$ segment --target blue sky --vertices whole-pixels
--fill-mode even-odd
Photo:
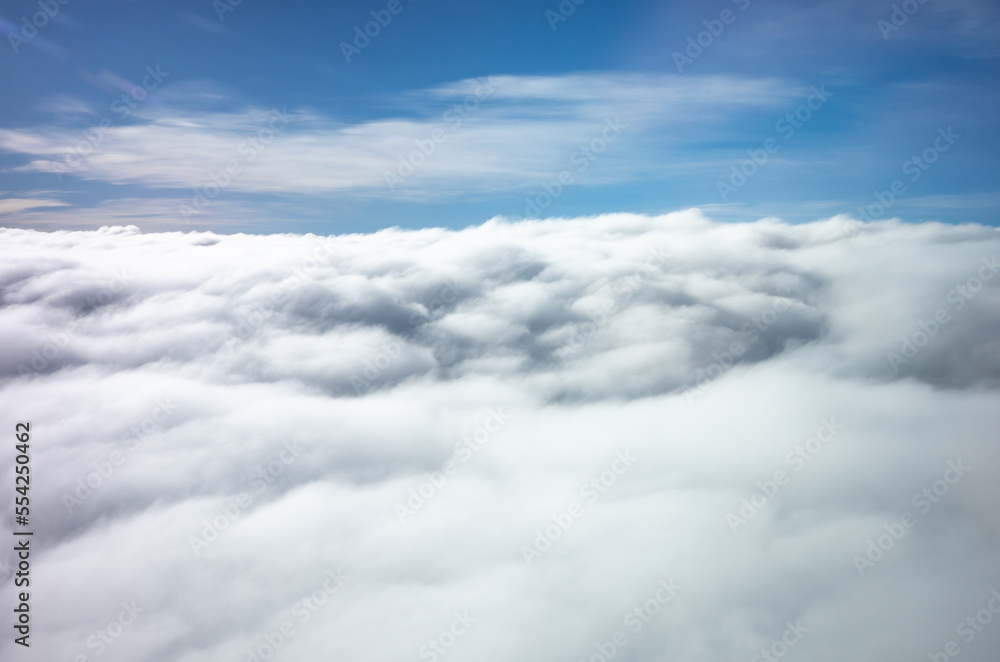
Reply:
[[[210,229],[222,232],[369,232],[385,227],[466,226],[494,217],[576,216],[621,211],[654,213],[696,206],[719,220],[750,220],[771,216],[800,222],[840,214],[921,221],[997,223],[1000,146],[997,133],[1000,12],[994,2],[926,0],[906,3],[721,1],[712,3],[527,1],[480,3],[409,0],[344,3],[111,2],[10,0],[0,8],[0,86],[0,225],[46,229],[135,224],[144,229]]]

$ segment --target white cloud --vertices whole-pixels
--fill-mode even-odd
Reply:
[[[749,660],[797,620],[808,629],[790,656],[822,662],[862,657],[918,659],[955,638],[954,625],[983,607],[996,586],[997,489],[998,282],[989,266],[1000,248],[995,228],[875,223],[859,234],[845,217],[791,227],[776,221],[722,225],[689,211],[657,217],[618,215],[509,224],[499,219],[460,231],[394,229],[328,238],[290,235],[143,234],[133,227],[81,232],[0,231],[0,370],[5,426],[31,419],[34,435],[33,653],[45,659],[73,659],[133,599],[144,611],[101,656],[100,660],[242,661],[286,620],[296,628],[279,653],[287,659],[414,659],[465,610],[476,620],[441,659],[587,660],[620,629],[628,639],[627,660]],[[791,479],[734,535],[726,518],[780,469]],[[916,523],[861,577],[853,560],[908,510]],[[912,500],[958,458],[972,468],[924,514]],[[897,372],[886,358],[941,308],[951,315]],[[531,566],[522,551],[577,500],[586,507]],[[678,593],[636,633],[623,619],[673,577]],[[302,622],[292,610],[339,568],[350,576],[337,591]],[[124,458],[70,514],[63,502],[114,450]],[[798,470],[787,458],[830,418],[843,427]],[[636,458],[592,504],[580,492],[585,482],[606,481],[618,451]],[[962,647],[963,661],[992,661],[1000,626]],[[216,517],[226,529],[197,557],[190,543]],[[422,488],[428,499],[401,523],[397,507]],[[241,491],[253,497],[230,524],[221,513]],[[437,490],[422,485],[450,461],[453,469]],[[713,374],[699,396],[678,389]],[[5,660],[16,653],[8,636],[0,645]],[[725,356],[738,341],[744,346],[731,366]],[[964,286],[961,310],[948,296]]]
[[[188,231],[210,225],[214,228],[238,227],[242,230],[261,228],[292,211],[299,211],[292,204],[275,202],[253,203],[241,200],[216,199],[205,211],[186,218],[183,211],[191,206],[191,195],[172,198],[157,197],[145,198],[123,198],[106,200],[92,206],[72,206],[56,201],[47,201],[45,206],[32,206],[23,210],[16,209],[17,215],[9,217],[9,223],[21,227],[42,230],[78,229],[95,229],[109,224],[120,225],[140,225],[145,229],[155,231],[183,230]]]
[[[67,203],[56,200],[49,199],[29,198],[0,198],[0,214],[6,214],[15,213],[27,210],[42,208],[68,206]]]
[[[633,139],[654,127],[664,131],[658,139],[669,147],[712,136],[712,127],[748,108],[782,104],[797,92],[792,87],[770,80],[751,81],[724,77],[693,78],[629,74],[583,74],[558,77],[495,76],[491,87],[478,78],[407,95],[407,113],[352,124],[306,109],[286,109],[289,122],[274,126],[268,108],[252,108],[235,112],[193,111],[183,93],[165,91],[161,105],[140,106],[132,114],[139,122],[123,124],[116,119],[96,133],[51,126],[0,130],[0,149],[33,157],[20,171],[69,173],[85,179],[162,188],[203,188],[233,160],[239,169],[223,187],[235,191],[305,193],[347,192],[384,196],[390,193],[386,173],[399,173],[400,158],[419,162],[414,173],[395,185],[395,195],[403,197],[496,192],[526,186],[533,187],[569,165],[572,154],[600,136],[606,122],[617,118],[627,127],[620,143],[605,151],[586,174],[586,182],[628,181],[663,169],[664,158],[652,159],[648,140]],[[411,157],[417,149],[420,140],[431,155]],[[412,107],[424,109],[414,117]],[[464,112],[454,109],[468,102]]]

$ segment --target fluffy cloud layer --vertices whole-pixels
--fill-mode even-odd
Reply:
[[[955,629],[985,608],[998,588],[997,388],[1000,377],[999,235],[994,228],[887,222],[860,227],[844,217],[794,227],[775,221],[720,225],[690,211],[658,217],[624,215],[517,223],[496,220],[460,231],[435,229],[341,236],[149,234],[121,227],[92,232],[0,231],[0,365],[5,430],[30,419],[33,432],[33,637],[30,655],[3,638],[3,659],[241,661],[279,649],[274,659],[449,660],[590,660],[617,648],[617,660],[752,660],[763,648],[792,660],[919,659],[955,640],[967,662],[994,660],[1000,623]],[[8,577],[3,604],[14,600]]]

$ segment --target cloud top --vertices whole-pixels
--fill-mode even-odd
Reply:
[[[916,659],[956,638],[955,625],[987,604],[997,576],[996,390],[1000,376],[998,234],[992,227],[884,222],[861,226],[845,216],[796,226],[772,220],[727,225],[690,210],[662,216],[626,215],[514,222],[499,218],[461,230],[400,230],[342,236],[145,233],[122,225],[88,233],[0,229],[0,380],[7,422],[29,418],[34,426],[37,645],[45,659],[99,659],[195,661],[252,660],[269,646],[290,659],[588,659],[613,643],[629,659],[750,659],[782,640],[790,655],[825,662],[881,651]],[[989,629],[961,647],[969,662],[987,662],[999,634]],[[128,622],[109,643],[98,635],[125,611]],[[5,639],[2,656],[19,654]]]

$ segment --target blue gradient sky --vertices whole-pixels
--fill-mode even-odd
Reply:
[[[10,0],[0,8],[0,88],[0,225],[49,229],[134,223],[144,229],[210,229],[222,232],[365,232],[391,226],[467,226],[495,216],[575,216],[617,211],[658,212],[696,206],[720,220],[750,220],[773,215],[794,222],[860,211],[896,187],[891,204],[869,208],[870,217],[998,224],[1000,146],[997,135],[1000,10],[992,1],[911,0],[911,16],[885,2],[584,2],[557,22],[557,0],[486,3],[404,0],[361,3],[271,2],[245,0],[223,14],[213,2],[53,2],[38,31],[23,28],[41,10],[37,2]],[[342,47],[373,19],[372,12],[390,20],[348,60]],[[798,110],[794,134],[779,121]],[[913,156],[934,158],[934,164],[914,165]],[[826,91],[825,99],[810,98],[812,87]],[[689,57],[679,72],[674,52]],[[734,165],[750,177],[730,179]],[[951,139],[934,141],[951,126]]]

